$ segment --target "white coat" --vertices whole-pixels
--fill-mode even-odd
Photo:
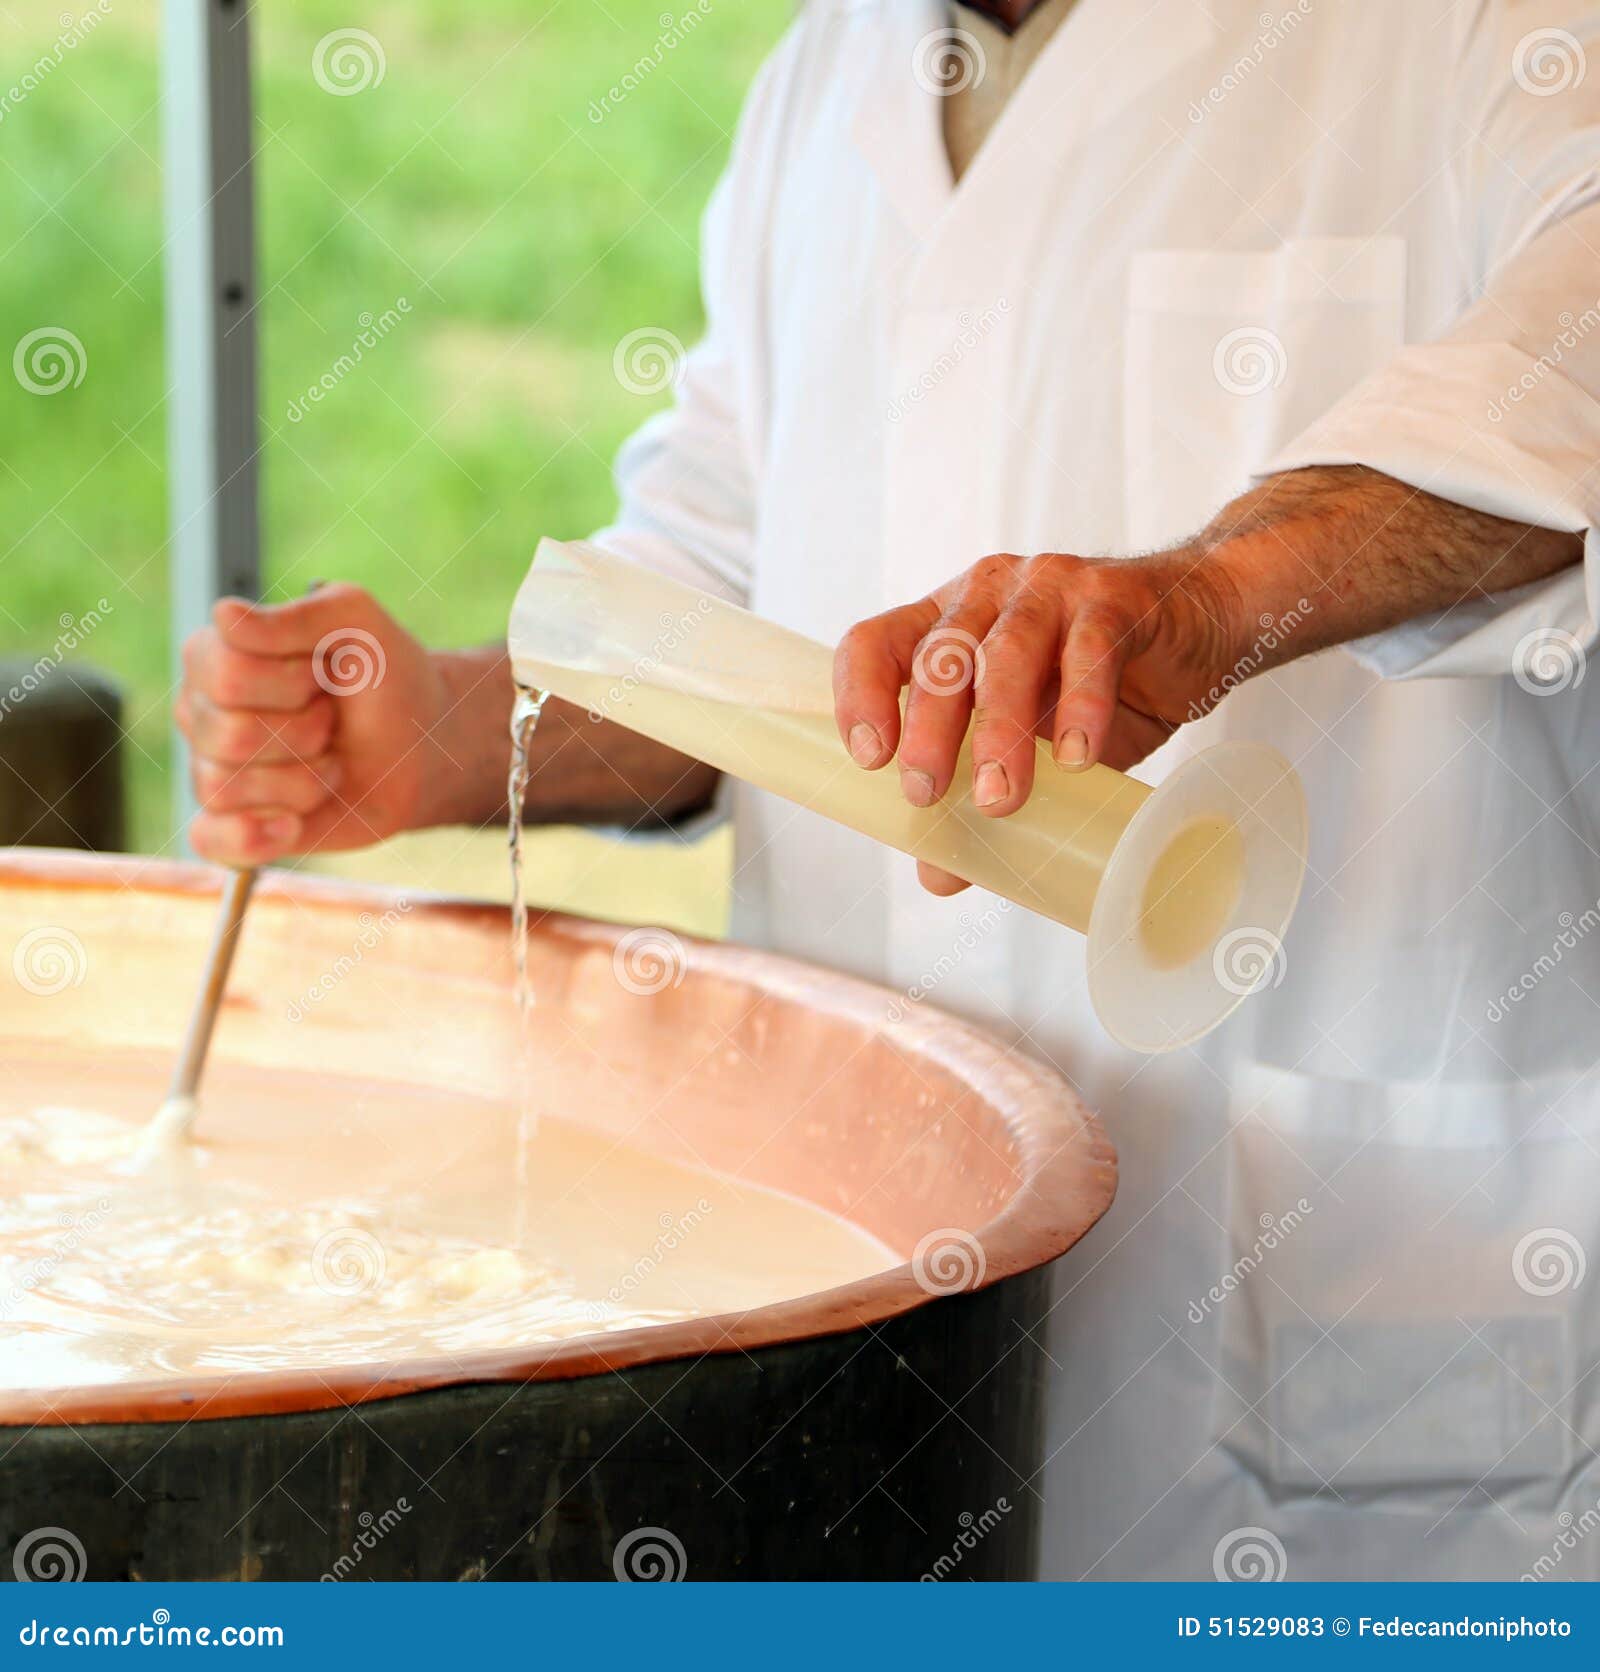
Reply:
[[[810,0],[756,83],[703,233],[708,335],[688,357],[674,409],[645,425],[619,460],[622,512],[602,542],[825,640],[998,550],[1126,554],[1187,536],[1256,475],[1313,464],[1361,462],[1466,505],[1587,534],[1585,564],[1513,596],[1490,596],[1248,683],[1143,769],[1155,777],[1175,753],[1235,735],[1273,743],[1296,760],[1310,798],[1313,839],[1308,887],[1272,985],[1199,1049],[1143,1060],[1108,1044],[1086,1004],[1080,939],[977,893],[940,903],[919,891],[910,863],[790,806],[738,789],[737,933],[882,980],[987,1023],[1058,1066],[1101,1113],[1122,1155],[1122,1192],[1109,1218],[1062,1267],[1048,1344],[1055,1365],[1043,1494],[1047,1577],[1600,1578],[1600,1347],[1600,1207],[1600,675],[1584,676],[1600,579],[1600,12],[1579,0],[1294,0],[1278,15],[1249,0],[1078,0],[959,185],[952,187],[928,62],[943,0]]]

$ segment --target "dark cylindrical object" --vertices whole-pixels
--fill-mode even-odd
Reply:
[[[0,1552],[15,1551],[35,1528],[70,1528],[83,1547],[89,1580],[545,1579],[682,1578],[697,1579],[1024,1579],[1032,1576],[1037,1542],[1043,1357],[1034,1337],[1045,1309],[1046,1272],[1038,1270],[898,1316],[877,1329],[563,1381],[457,1386],[344,1409],[193,1422],[47,1427],[7,1434],[6,1489],[0,1496]]]
[[[0,845],[72,848],[103,852],[120,851],[126,845],[122,760],[122,696],[115,682],[94,668],[45,655],[34,661],[15,659],[0,661]]]

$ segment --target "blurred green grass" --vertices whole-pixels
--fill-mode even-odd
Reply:
[[[665,19],[688,14],[638,0],[534,0],[384,0],[355,18],[337,3],[254,7],[265,592],[286,597],[317,575],[365,583],[429,643],[467,643],[499,636],[513,589],[540,535],[579,536],[611,515],[610,461],[619,442],[660,400],[627,393],[612,375],[612,351],[627,331],[652,325],[692,342],[699,328],[697,219],[724,159],[744,87],[792,11],[788,0],[709,5],[675,45],[661,50]],[[80,652],[118,677],[127,689],[132,842],[145,851],[173,851],[162,329],[158,14],[154,0],[121,0],[0,122],[0,312],[7,350],[33,328],[62,325],[82,340],[88,367],[81,385],[42,397],[0,374],[0,652],[35,654],[52,644],[61,618],[110,600],[111,614]],[[312,69],[318,42],[356,22],[380,43],[382,80],[343,97],[323,89]],[[0,7],[8,80],[55,44],[56,9]],[[401,297],[410,311],[297,423],[288,406]],[[596,123],[590,111],[642,56],[660,62]]]

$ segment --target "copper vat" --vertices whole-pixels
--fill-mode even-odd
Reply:
[[[666,1530],[683,1549],[688,1578],[910,1578],[946,1572],[965,1528],[980,1520],[986,1533],[959,1557],[958,1577],[1029,1577],[1035,1557],[1047,1264],[1071,1248],[1109,1206],[1116,1160],[1100,1126],[1058,1076],[961,1023],[875,987],[749,949],[688,940],[682,981],[642,996],[615,979],[620,927],[550,915],[534,923],[541,1070],[581,1119],[668,1159],[714,1158],[719,1169],[844,1213],[885,1241],[905,1262],[861,1282],[746,1312],[447,1361],[20,1394],[0,1389],[0,1556],[45,1525],[74,1531],[94,1579],[310,1578],[353,1571],[347,1556],[378,1518],[386,1530],[353,1570],[361,1578],[611,1578],[630,1532]],[[506,912],[497,906],[413,898],[291,873],[269,873],[258,891],[214,1050],[237,1063],[295,1065],[506,1097],[516,1056]],[[15,851],[0,859],[0,955],[43,925],[68,930],[84,948],[82,981],[41,997],[12,982],[0,1013],[0,1056],[23,1043],[82,1053],[107,1045],[150,1052],[153,1091],[183,1023],[219,886],[214,871],[176,863]],[[933,1293],[911,1261],[922,1239],[956,1227],[982,1248],[982,1277],[962,1293]],[[284,1006],[373,919],[389,925],[362,963],[291,1030]],[[416,1510],[389,1525],[397,1498]]]

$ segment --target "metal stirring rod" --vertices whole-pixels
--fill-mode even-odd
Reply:
[[[153,1143],[182,1140],[192,1128],[198,1109],[197,1095],[210,1043],[245,918],[247,906],[259,872],[254,868],[229,871],[205,964],[202,982],[189,1022],[166,1099],[149,1126],[147,1137]]]
[[[210,1044],[252,891],[259,873],[255,867],[229,871],[200,986],[165,1102],[147,1127],[144,1142],[147,1149],[187,1138],[198,1112],[197,1095]],[[307,587],[307,597],[326,583],[318,578]]]

